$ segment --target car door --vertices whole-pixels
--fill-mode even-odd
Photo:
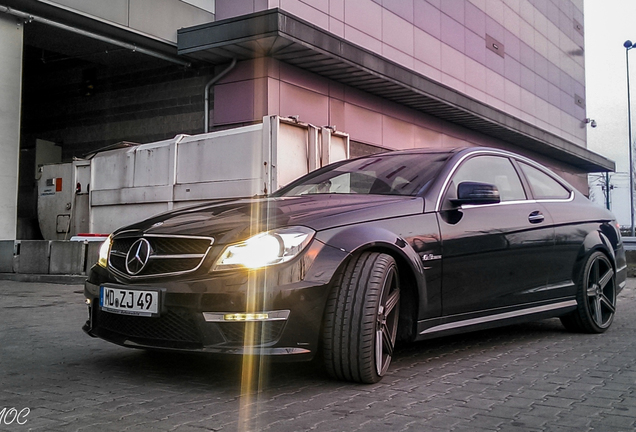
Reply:
[[[527,194],[515,167],[508,157],[489,154],[483,154],[466,158],[452,174],[442,198],[439,219],[442,242],[442,309],[445,316],[513,306],[531,302],[538,298],[537,294],[547,284],[549,259],[554,247],[554,230],[548,213],[542,205],[527,198]],[[450,201],[456,196],[457,186],[463,182],[477,182],[495,185],[499,191],[502,202],[495,204],[454,206]]]
[[[546,292],[551,292],[553,297],[571,295],[575,294],[575,274],[573,270],[588,232],[598,229],[598,221],[590,212],[586,202],[574,200],[573,192],[552,176],[535,166],[519,160],[518,165],[526,179],[534,199],[542,203],[554,221],[555,231],[555,252],[551,260],[552,267]],[[589,217],[589,222],[585,224],[581,222]]]

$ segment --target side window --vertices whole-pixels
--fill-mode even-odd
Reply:
[[[461,165],[453,176],[451,184],[452,190],[446,193],[455,195],[458,184],[466,181],[486,183],[495,185],[499,190],[501,201],[507,201],[526,200],[526,195],[518,175],[510,160],[504,157],[492,156],[477,156],[466,161]]]
[[[524,163],[520,163],[521,168],[529,183],[533,194],[536,199],[567,199],[570,195],[570,191],[549,175],[538,169]]]

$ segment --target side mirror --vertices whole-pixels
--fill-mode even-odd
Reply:
[[[491,184],[475,182],[463,182],[458,185],[457,192],[457,198],[451,200],[452,204],[457,206],[464,205],[474,205],[495,204],[501,201],[499,192],[496,186]]]

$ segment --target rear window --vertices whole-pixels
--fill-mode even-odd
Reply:
[[[520,163],[521,168],[527,179],[530,184],[531,189],[535,199],[566,199],[570,197],[570,191],[555,179],[542,171],[525,163]]]

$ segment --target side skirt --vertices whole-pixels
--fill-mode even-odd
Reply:
[[[576,309],[577,303],[575,299],[567,299],[558,302],[536,306],[528,306],[512,310],[502,309],[487,311],[487,313],[464,314],[446,317],[423,320],[418,322],[418,334],[415,340],[421,340],[441,336],[491,328],[559,316],[567,313]]]

